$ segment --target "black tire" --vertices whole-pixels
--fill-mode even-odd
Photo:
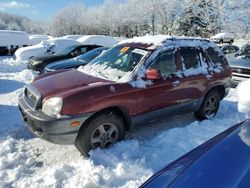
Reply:
[[[202,103],[202,104],[200,108],[196,113],[195,111],[195,115],[199,120],[209,119],[215,116],[218,111],[220,102],[220,96],[218,92],[214,90],[214,91],[209,92],[206,96]]]
[[[233,44],[234,40],[230,40],[229,44]]]
[[[103,148],[109,147],[110,146],[119,141],[123,140],[125,136],[125,128],[124,123],[120,117],[114,113],[112,112],[105,112],[95,117],[82,127],[79,132],[76,140],[75,143],[76,148],[80,151],[82,155],[87,157],[89,156],[88,154],[91,149],[94,149],[98,147]]]

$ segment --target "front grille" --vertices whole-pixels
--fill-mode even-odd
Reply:
[[[30,107],[34,109],[38,109],[41,105],[41,99],[42,101],[41,95],[38,90],[31,85],[27,85],[24,90],[25,100]]]
[[[231,69],[233,73],[234,72],[240,74],[250,74],[250,67],[249,69],[243,68],[232,67]]]

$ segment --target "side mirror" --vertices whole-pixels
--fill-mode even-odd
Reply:
[[[161,76],[160,71],[156,69],[151,68],[147,70],[146,74],[146,78],[149,80],[157,80],[161,79]]]

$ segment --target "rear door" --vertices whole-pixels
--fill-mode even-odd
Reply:
[[[183,108],[183,111],[186,112],[192,111],[198,108],[199,105],[202,100],[202,97],[206,89],[208,84],[208,80],[213,79],[213,76],[209,74],[208,66],[207,61],[204,54],[200,48],[192,47],[180,47],[179,50],[180,59],[182,66],[182,76],[183,76],[182,80],[183,86],[182,90],[184,97],[183,101],[185,108]]]

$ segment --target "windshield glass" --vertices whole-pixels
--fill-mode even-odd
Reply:
[[[76,48],[76,46],[72,46],[68,47],[61,51],[56,54],[57,55],[66,55],[70,53],[70,52]]]
[[[88,62],[87,63],[91,61],[99,55],[104,51],[108,49],[109,48],[103,47],[99,48],[98,48],[90,51],[86,53],[76,57],[75,60],[84,62]]]
[[[122,81],[120,82],[126,81],[137,64],[147,55],[148,51],[141,49],[132,47],[122,46],[117,46],[112,48],[103,54],[96,58],[84,67],[81,67],[77,70],[83,71],[82,72],[114,81]]]

